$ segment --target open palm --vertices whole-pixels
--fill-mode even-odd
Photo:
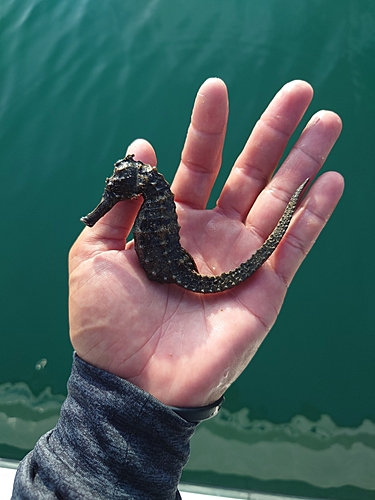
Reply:
[[[288,285],[334,209],[342,193],[344,180],[338,173],[328,172],[318,179],[298,208],[290,227],[276,251],[256,273],[239,286],[222,293],[203,295],[187,291],[175,285],[165,285],[149,281],[140,265],[132,242],[126,242],[142,199],[120,202],[91,229],[85,228],[73,246],[70,255],[70,330],[72,343],[78,355],[89,363],[126,379],[152,394],[164,403],[177,406],[202,406],[218,399],[245,368],[275,321],[282,304]],[[313,180],[341,131],[340,118],[332,112],[319,112],[310,121],[276,175],[272,176],[291,135],[303,116],[312,98],[312,89],[306,82],[298,81],[288,83],[275,97],[255,127],[227,180],[215,208],[209,211],[205,208],[220,167],[228,114],[227,89],[221,80],[209,79],[199,88],[180,165],[172,185],[181,227],[181,243],[194,258],[201,274],[217,274],[234,268],[247,259],[263,242],[275,226],[293,192],[307,177]],[[155,154],[150,144],[138,139],[127,150],[145,163],[156,164]]]

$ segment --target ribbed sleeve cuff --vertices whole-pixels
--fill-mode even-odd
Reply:
[[[68,384],[68,396],[62,407],[60,417],[55,429],[40,439],[32,453],[25,459],[23,480],[31,488],[36,484],[64,498],[129,499],[159,499],[166,500],[180,498],[177,489],[182,470],[188,459],[190,439],[196,426],[184,420],[152,396],[125,380],[90,365],[74,354],[72,372]],[[15,496],[12,498],[34,498],[30,496]],[[16,476],[21,475],[22,463]],[[36,498],[56,498],[46,496]]]

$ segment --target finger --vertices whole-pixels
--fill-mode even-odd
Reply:
[[[335,113],[328,111],[320,111],[312,117],[293,148],[275,176],[256,201],[245,221],[247,226],[263,241],[268,236],[275,226],[296,188],[307,178],[313,179],[323,164],[340,134],[342,127],[341,119]]]
[[[183,203],[195,208],[204,208],[207,203],[221,164],[222,151],[225,137],[228,112],[228,99],[226,85],[219,79],[211,78],[204,83],[198,91],[193,110],[190,124],[181,158],[181,162],[172,185],[172,191],[174,192],[176,201]]]
[[[140,197],[135,199],[129,200],[119,202],[107,213],[91,228],[85,228],[82,234],[82,238],[84,238],[86,243],[95,246],[95,250],[121,250],[125,248],[126,240],[132,228],[136,216],[143,200]],[[138,139],[129,146],[125,155],[134,154],[136,159],[152,165],[156,165],[156,155],[151,145],[146,141],[142,139]]]
[[[344,179],[338,172],[327,172],[320,177],[314,184],[307,195],[295,216],[288,231],[277,249],[270,260],[276,272],[285,284],[289,285],[294,275],[312,247],[330,217],[342,195],[344,188]]]
[[[312,99],[313,93],[312,87],[308,83],[298,80],[286,84],[275,96],[255,126],[243,150],[237,159],[219,198],[217,205],[228,216],[244,220],[257,197],[267,183],[277,165],[292,134],[299,123]]]
[[[155,167],[157,163],[156,154],[153,148],[149,142],[143,139],[135,139],[128,147],[125,156],[127,155],[134,154],[136,160],[139,160],[146,164],[148,164]]]

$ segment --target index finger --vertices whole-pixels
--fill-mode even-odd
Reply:
[[[194,105],[190,124],[181,158],[181,162],[174,179],[171,188],[177,202],[186,204],[194,208],[203,209],[207,203],[214,183],[221,165],[221,159],[226,130],[228,111],[228,103],[227,90],[223,81],[216,78],[211,78],[205,81],[198,91]]]

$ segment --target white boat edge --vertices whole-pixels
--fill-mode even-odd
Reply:
[[[179,489],[181,494],[182,500],[237,500],[241,499],[254,500],[304,500],[302,497],[277,495],[252,492],[246,492],[220,488],[212,488],[181,483]],[[0,500],[10,500],[13,486],[14,479],[19,462],[14,460],[0,459]]]

